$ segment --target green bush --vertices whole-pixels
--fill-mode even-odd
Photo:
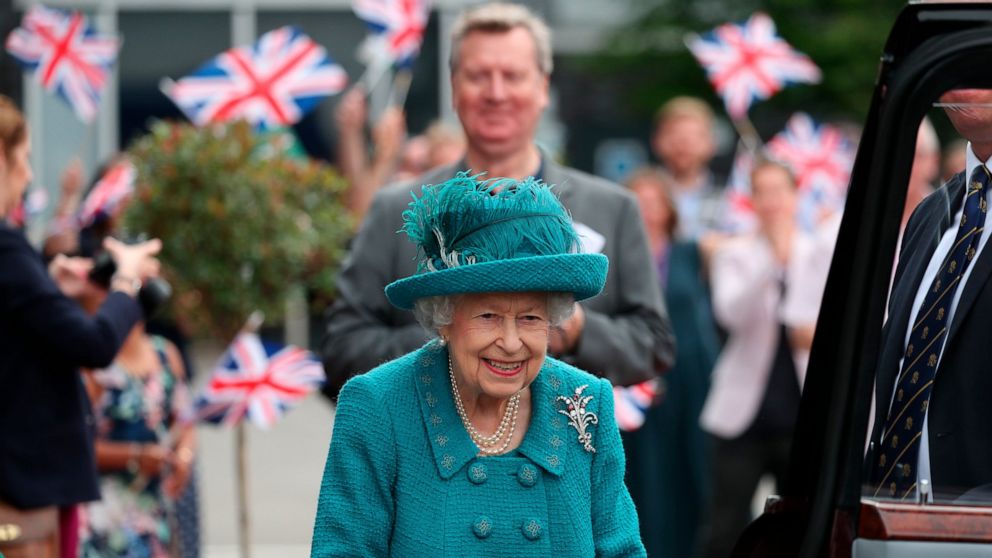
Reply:
[[[128,151],[138,171],[135,195],[125,215],[124,226],[129,233],[143,233],[163,240],[161,259],[174,289],[174,310],[193,332],[231,338],[254,310],[263,310],[269,323],[278,322],[283,315],[286,295],[292,289],[303,285],[315,306],[326,305],[333,293],[334,281],[352,226],[342,201],[347,183],[329,166],[290,155],[285,149],[275,148],[277,138],[257,135],[247,123],[198,128],[188,124],[156,122],[149,133],[135,142]]]

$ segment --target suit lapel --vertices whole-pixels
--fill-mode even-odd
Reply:
[[[554,189],[563,205],[571,211],[570,204],[573,190],[570,186],[561,166],[554,162],[547,154],[542,151],[541,153],[544,167],[544,173],[543,181],[548,184],[554,185]]]

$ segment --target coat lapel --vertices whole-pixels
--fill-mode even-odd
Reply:
[[[416,359],[416,383],[422,416],[439,476],[443,479],[449,479],[466,464],[476,457],[478,449],[465,430],[454,406],[448,374],[448,351],[435,340],[419,350]]]

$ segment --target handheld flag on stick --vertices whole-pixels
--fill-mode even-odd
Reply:
[[[790,83],[818,83],[821,77],[819,68],[805,55],[795,50],[776,34],[774,22],[764,13],[756,12],[743,24],[726,23],[702,35],[689,35],[686,40],[687,46],[703,67],[716,91],[722,98],[733,123],[748,149],[755,151],[761,147],[761,139],[746,115],[753,101],[767,99]]]
[[[791,83],[818,83],[821,78],[820,70],[806,55],[793,49],[787,42],[777,35],[774,23],[768,15],[757,11],[743,24],[726,23],[702,35],[690,35],[686,41],[687,46],[703,67],[716,91],[723,99],[729,114],[734,120],[744,119],[753,101],[767,99]]]
[[[620,429],[627,432],[631,432],[640,428],[644,423],[648,409],[652,406],[661,390],[657,378],[628,387],[614,386],[613,393],[615,418]]]
[[[33,73],[35,78],[47,92],[55,91],[69,104],[80,119],[87,123],[91,122],[97,113],[102,92],[107,82],[107,76],[116,59],[121,42],[117,37],[97,34],[84,15],[78,12],[69,12],[36,5],[30,8],[25,15],[20,26],[12,31],[6,41],[6,49],[22,66]]]
[[[133,193],[137,170],[130,161],[121,161],[110,167],[93,187],[82,203],[78,218],[80,227],[85,227],[95,222],[99,217],[112,215],[118,205]]]
[[[338,93],[347,85],[347,77],[342,68],[331,59],[325,49],[295,27],[287,26],[266,33],[252,45],[233,48],[213,58],[190,75],[175,82],[166,79],[160,88],[198,126],[238,119],[246,119],[257,127],[265,129],[291,125],[297,122],[325,97]]]
[[[843,208],[856,153],[854,145],[846,138],[841,130],[828,124],[818,124],[807,114],[799,112],[793,115],[787,123],[785,129],[768,142],[766,149],[770,157],[785,164],[793,171],[800,195],[799,222],[808,230],[814,229],[825,216]]]
[[[391,65],[400,70],[390,92],[390,103],[399,106],[403,106],[412,78],[412,64],[420,50],[430,13],[430,0],[353,0],[352,6],[355,14],[367,24],[371,33],[364,41],[360,51],[368,68],[360,80],[364,85],[367,91],[371,91]]]
[[[744,142],[738,142],[732,169],[728,180],[725,194],[726,214],[726,222],[722,225],[729,233],[741,233],[753,230],[757,225],[756,218],[751,198],[750,177],[755,162],[755,151],[747,147]]]
[[[429,17],[430,5],[428,0],[353,0],[352,7],[355,14],[367,24],[373,36],[377,36],[383,39],[377,48],[381,48],[386,56],[397,66],[409,66],[419,52]]]
[[[293,346],[285,346],[264,342],[253,331],[243,331],[237,335],[201,392],[197,402],[198,415],[204,420],[232,425],[238,424],[246,417],[261,428],[269,428],[294,404],[299,402],[324,382],[325,377],[321,363],[309,352]]]

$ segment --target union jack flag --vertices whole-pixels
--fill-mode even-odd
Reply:
[[[628,387],[613,387],[614,409],[615,418],[620,429],[629,432],[639,429],[644,423],[648,409],[653,405],[659,392],[659,381],[655,379]]]
[[[787,42],[777,35],[774,23],[768,15],[757,11],[744,24],[726,23],[701,36],[691,35],[685,43],[703,67],[718,94],[722,97],[731,117],[737,119],[745,117],[750,106],[756,100],[767,99],[790,83],[818,83],[821,78],[820,70],[806,55],[793,49]]]
[[[382,40],[375,43],[376,47],[384,49],[386,57],[401,66],[409,65],[419,52],[430,13],[430,0],[353,0],[352,7],[355,14],[366,23],[374,35]]]
[[[122,161],[110,167],[90,191],[83,202],[77,219],[82,228],[95,222],[99,218],[111,215],[119,205],[123,201],[133,193],[137,170],[130,161]]]
[[[725,193],[727,212],[723,226],[728,232],[736,234],[752,231],[756,228],[757,223],[751,198],[750,177],[754,162],[754,153],[740,141],[735,157]]]
[[[121,42],[116,36],[98,35],[81,13],[46,8],[37,4],[27,11],[20,26],[12,31],[6,41],[6,49],[22,66],[31,71],[46,91],[56,91],[73,109],[79,118],[85,122],[91,122],[97,113],[103,88],[106,84],[109,71],[116,59]]]
[[[321,363],[309,352],[293,346],[285,346],[264,342],[255,333],[240,333],[232,343],[201,392],[197,402],[198,415],[201,419],[230,426],[238,424],[245,416],[260,428],[268,429],[294,404],[300,401],[324,382],[325,376]]]
[[[843,208],[856,153],[856,148],[837,127],[826,124],[818,124],[807,114],[799,112],[793,115],[787,123],[785,129],[774,137],[766,147],[769,156],[789,166],[796,178],[800,194],[799,205],[799,217],[801,225],[812,231],[824,217]]]
[[[265,33],[253,45],[233,48],[211,59],[192,74],[177,81],[165,80],[160,88],[198,126],[237,119],[246,119],[258,128],[267,129],[291,125],[297,122],[325,97],[339,92],[347,85],[347,77],[342,68],[334,62],[323,48],[295,27],[287,26]]]

